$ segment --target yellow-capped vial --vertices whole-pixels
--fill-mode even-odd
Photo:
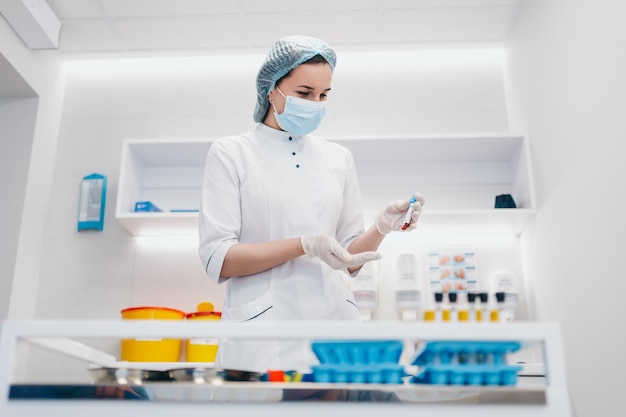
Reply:
[[[478,311],[477,312],[477,321],[481,322],[482,321],[487,321],[488,317],[488,293],[483,292],[478,294],[478,295],[480,302],[480,307]]]
[[[490,313],[490,321],[493,322],[498,322],[499,320],[499,311],[497,310],[492,310]]]
[[[469,321],[469,311],[465,310],[462,310],[458,311],[458,321],[461,322],[465,322]]]
[[[491,321],[494,322],[501,322],[502,318],[500,314],[501,310],[502,311],[505,300],[505,293],[503,292],[496,292],[495,295],[497,304],[496,309],[494,309],[491,313]]]
[[[444,309],[442,313],[442,320],[445,322],[449,322],[451,317],[450,310],[448,309]]]
[[[433,310],[428,310],[424,312],[424,321],[428,322],[435,321],[435,311]]]
[[[444,316],[443,307],[443,293],[439,292],[435,292],[437,293],[434,293],[435,303],[435,321],[436,321],[440,322],[445,320]]]
[[[458,320],[458,315],[457,310],[458,312],[457,302],[458,294],[454,292],[449,292],[448,295],[449,302],[448,307],[444,313],[445,315],[446,311],[448,315],[447,318],[444,315],[444,321],[448,321],[455,322]]]

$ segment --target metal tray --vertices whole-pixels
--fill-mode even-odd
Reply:
[[[187,368],[173,369],[169,371],[169,375],[174,381],[199,383],[204,384],[209,384],[220,385],[225,381],[251,382],[260,381],[263,375],[262,373],[238,370],[234,370],[215,368],[195,368]]]
[[[166,381],[172,381],[172,377],[168,371],[163,371],[121,368],[109,368],[105,367],[92,369],[90,371],[93,383],[98,384],[106,384],[135,385],[140,385],[145,382]]]

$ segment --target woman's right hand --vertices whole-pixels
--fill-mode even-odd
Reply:
[[[381,254],[374,251],[363,252],[354,254],[350,253],[342,247],[337,240],[330,236],[323,234],[317,234],[300,237],[303,250],[306,255],[319,258],[334,269],[344,269],[358,267],[369,261],[381,259]]]
[[[404,227],[405,223],[405,216],[411,203],[411,199],[404,200],[397,200],[390,203],[378,213],[375,219],[375,225],[378,231],[382,235],[386,235],[393,231],[398,231],[407,232],[415,229],[425,201],[424,197],[416,191],[412,196],[415,200],[412,213],[410,217],[408,226]]]

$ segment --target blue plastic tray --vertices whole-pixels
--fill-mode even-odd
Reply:
[[[517,374],[523,367],[515,365],[507,365],[507,354],[519,350],[521,346],[520,342],[469,341],[432,341],[426,343],[422,350],[418,352],[411,364],[419,366],[420,373],[411,379],[412,383],[455,385],[515,385],[517,381]]]
[[[422,351],[418,353],[412,363],[419,366],[437,364],[493,364],[497,365],[505,363],[507,353],[518,351],[522,345],[518,342],[478,341],[432,341],[426,343]]]
[[[391,364],[375,365],[351,365],[345,364],[341,365],[329,364],[325,364],[312,367],[314,382],[323,383],[365,383],[388,384],[398,384],[402,383],[402,378],[406,375],[403,366]]]
[[[523,368],[518,365],[438,365],[434,366],[427,366],[422,370],[418,376],[412,378],[410,382],[414,383],[448,385],[500,385],[511,386],[517,384],[517,374]]]
[[[320,362],[320,365],[312,367],[314,381],[325,383],[331,382],[344,383],[376,383],[397,384],[402,382],[402,378],[405,376],[404,367],[398,364],[403,348],[402,342],[396,341],[370,341],[354,342],[332,341],[317,341],[312,343],[312,349]]]

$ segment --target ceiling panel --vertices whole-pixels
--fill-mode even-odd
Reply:
[[[239,13],[239,1],[209,0],[99,0],[103,5],[108,15],[112,17],[147,17],[158,16],[162,17],[181,16],[192,16],[218,14],[234,14]]]
[[[464,8],[446,9],[428,9],[393,11],[386,11],[383,20],[381,35],[381,41],[390,43],[401,42],[420,42],[433,43],[437,42],[504,41],[507,33],[508,19],[512,12],[512,7],[505,7]]]
[[[455,8],[460,7],[464,8],[469,7],[486,7],[509,5],[515,5],[519,0],[385,0],[385,9],[387,10],[399,8]]]
[[[112,23],[116,31],[124,39],[129,50],[151,50],[221,48],[240,48],[246,46],[246,38],[241,19],[237,16],[201,16],[190,19],[177,19],[147,20],[122,20]]]
[[[123,42],[111,29],[105,20],[70,20],[63,23],[60,40],[61,50],[68,52],[84,52],[88,53],[96,51],[121,51],[125,50],[125,46]]]
[[[301,12],[311,12],[321,14],[332,12],[345,12],[370,11],[379,9],[381,2],[380,0],[318,0],[314,1],[306,0],[294,0],[290,1],[280,0],[242,0],[242,13],[275,14]]]
[[[250,38],[250,46],[257,47],[270,45],[278,39],[285,36],[299,34],[304,34],[321,38],[334,45],[373,43],[376,39],[375,32],[370,29],[378,24],[378,15],[374,12],[361,12],[349,14],[344,13],[331,15],[317,14],[308,14],[304,16],[292,15],[248,15],[246,20]],[[280,22],[280,24],[268,24],[268,22]]]
[[[97,0],[48,0],[48,3],[55,12],[58,18],[62,20],[66,19],[87,18],[103,18],[104,14],[102,10],[99,6]]]
[[[170,0],[47,0],[63,24],[59,53],[78,56],[84,53],[110,55],[136,53],[195,53],[210,54],[232,49],[234,53],[256,53],[267,50],[279,37],[295,34],[306,34],[322,38],[344,50],[374,47],[378,50],[429,46],[450,43],[456,45],[497,44],[505,42],[521,0],[316,0]]]

